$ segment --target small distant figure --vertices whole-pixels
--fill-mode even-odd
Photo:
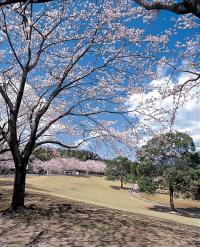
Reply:
[[[137,183],[134,183],[131,190],[131,194],[134,193],[138,192],[139,187],[138,187]]]

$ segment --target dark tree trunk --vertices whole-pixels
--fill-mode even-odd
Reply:
[[[25,190],[26,171],[26,166],[24,163],[23,165],[17,168],[16,167],[15,176],[13,192],[11,207],[13,211],[14,209],[15,211],[20,208],[24,208]]]
[[[120,187],[123,188],[123,178],[120,179],[121,185]]]
[[[176,212],[178,210],[175,209],[174,202],[174,191],[173,187],[171,187],[169,188],[170,196],[170,204],[171,210]]]

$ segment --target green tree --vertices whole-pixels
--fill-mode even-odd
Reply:
[[[90,151],[84,150],[66,149],[68,150],[62,149],[60,151],[62,157],[73,157],[83,161],[90,160],[101,160],[99,156],[97,156],[99,155]]]
[[[138,166],[137,167],[137,183],[139,187],[140,191],[145,192],[151,193],[151,194],[155,193],[155,192],[157,188],[157,180],[154,178],[157,178],[159,173],[158,168],[151,160],[147,160],[149,161],[140,162]]]
[[[54,157],[53,152],[50,148],[46,148],[40,147],[34,151],[34,154],[33,154],[35,158],[40,160],[45,161],[52,159]]]
[[[187,195],[196,182],[198,176],[196,173],[196,169],[194,166],[194,159],[192,158],[195,150],[195,146],[192,138],[188,135],[184,133],[178,132],[170,132],[168,133],[159,135],[154,137],[150,140],[141,148],[137,154],[137,157],[140,163],[137,170],[138,179],[138,183],[140,190],[145,191],[150,193],[154,193],[158,188],[164,188],[169,190],[170,202],[170,206],[173,211],[175,211],[174,200],[174,191]]]
[[[194,193],[194,199],[196,199],[200,200],[200,165],[199,165],[195,168],[197,169],[193,169],[189,172],[192,173],[192,178],[194,191],[193,195]]]
[[[120,187],[122,188],[124,187],[124,183],[129,182],[131,179],[131,168],[133,163],[129,160],[127,159],[129,158],[119,156],[119,157],[116,158],[112,160],[110,160],[106,162],[107,166],[106,171],[106,176],[108,180],[113,180],[111,181],[119,180],[120,182]]]

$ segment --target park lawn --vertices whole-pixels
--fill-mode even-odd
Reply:
[[[26,209],[15,212],[7,210],[10,204],[12,191],[8,188],[4,189],[0,186],[3,196],[0,201],[0,246],[5,247],[65,247],[69,246],[74,247],[119,247],[123,246],[130,247],[139,247],[143,246],[156,247],[181,247],[186,246],[195,247],[200,245],[199,228],[153,217],[149,217],[145,215],[137,214],[95,205],[87,203],[75,201],[69,199],[52,196],[47,194],[30,191],[26,192]]]
[[[141,196],[142,197],[153,202],[158,202],[164,205],[168,206],[169,204],[169,195],[165,194],[157,194],[153,195],[146,193],[139,193]],[[198,200],[183,199],[179,199],[175,198],[175,207],[180,208],[186,209],[187,208],[199,208],[200,211],[200,201]]]
[[[137,213],[149,216],[158,217],[167,220],[173,220],[182,223],[196,226],[200,226],[200,222],[198,218],[185,217],[177,214],[172,214],[168,212],[160,212],[154,209],[152,204],[142,201],[131,196],[129,193],[130,186],[127,186],[127,189],[121,191],[119,187],[119,182],[106,181],[104,177],[98,177],[94,176],[88,177],[60,176],[28,176],[27,179],[27,183],[29,190],[47,194],[60,197],[94,204],[104,206],[111,208],[125,211],[130,212]],[[198,202],[191,201],[187,200],[187,207],[194,207],[200,210],[200,206]],[[181,202],[184,200],[175,200],[175,203],[181,207]]]

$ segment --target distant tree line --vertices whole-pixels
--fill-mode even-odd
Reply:
[[[48,147],[41,147],[37,149],[36,149],[33,156],[37,159],[44,161],[46,161],[56,157],[61,157],[66,158],[66,157],[70,158],[74,158],[78,159],[82,161],[91,160],[102,160],[99,156],[99,155],[90,151],[85,150],[69,149],[55,149]]]
[[[92,174],[93,175],[103,175],[105,172],[106,165],[104,161],[89,160],[83,161],[76,158],[71,158],[67,157],[65,158],[61,157],[57,157],[46,161],[44,161],[37,159],[33,160],[29,167],[29,172],[34,173],[40,175],[51,175],[55,174],[60,175],[75,175],[88,176]]]
[[[34,152],[30,159],[29,164],[27,168],[27,173],[37,173],[43,175],[48,173],[51,174],[64,174],[63,170],[69,171],[69,164],[70,162],[71,171],[73,172],[75,171],[87,173],[88,172],[95,174],[104,174],[104,169],[101,164],[104,164],[104,160],[101,159],[98,154],[85,150],[65,149],[60,149],[48,147],[38,147]],[[14,163],[11,154],[8,152],[1,156],[0,163],[0,175],[6,175],[13,174],[15,171]],[[53,161],[59,167],[57,170],[54,164],[53,166]],[[87,164],[83,161],[92,161]],[[97,164],[100,164],[99,170],[97,167]],[[88,170],[84,167],[88,164]],[[74,165],[71,165],[72,161],[74,162]],[[97,161],[97,163],[94,162]]]

